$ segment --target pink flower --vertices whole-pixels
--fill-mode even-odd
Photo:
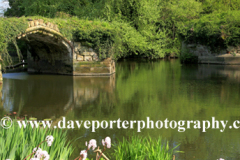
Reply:
[[[49,147],[50,146],[51,146],[54,139],[54,137],[50,135],[48,136],[47,136],[45,140],[47,141]]]
[[[88,147],[89,150],[92,146],[92,148],[94,151],[97,146],[97,143],[95,139],[91,139],[89,142]]]
[[[105,141],[106,140],[102,139],[102,145],[105,146]]]
[[[50,157],[47,151],[42,151],[40,154],[41,158],[45,158],[42,160],[49,160]]]
[[[37,149],[37,147],[33,149],[33,152],[42,151],[42,149],[38,147]]]
[[[40,160],[40,155],[42,151],[43,150],[40,149],[36,150],[34,158],[39,158]]]
[[[106,137],[105,140],[102,140],[103,147],[104,146],[108,147],[106,148],[111,148],[111,138],[110,137]]]
[[[87,157],[87,151],[86,150],[82,150],[80,153],[81,156],[83,156],[83,160],[85,160]]]
[[[37,152],[35,154],[34,158],[38,159],[49,160],[50,157],[47,151],[37,150]]]

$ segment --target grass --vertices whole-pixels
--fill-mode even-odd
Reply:
[[[137,136],[133,136],[128,140],[124,137],[122,142],[121,142],[115,147],[114,154],[115,159],[120,160],[172,160],[174,151],[178,146],[174,147],[175,148],[170,149],[168,143],[164,144],[162,140],[163,139],[159,138],[156,140],[151,139],[153,138],[148,137],[142,138],[144,137]]]
[[[23,160],[27,155],[31,154],[33,149],[41,142],[44,141],[47,135],[51,135],[55,138],[51,147],[47,147],[47,143],[40,144],[40,148],[47,151],[48,152],[50,156],[50,160],[67,160],[70,156],[73,150],[73,149],[69,142],[67,142],[67,132],[65,131],[54,129],[32,128],[28,126],[24,129],[25,128],[19,128],[19,127],[15,122],[12,127],[8,129],[6,129],[0,128],[0,159],[3,160],[7,159],[16,160]]]
[[[16,160],[22,160],[30,154],[32,153],[33,148],[37,147],[41,142],[45,140],[46,136],[51,135],[55,138],[51,147],[47,147],[47,143],[42,143],[39,147],[44,150],[48,152],[50,156],[50,160],[68,160],[73,152],[73,148],[70,143],[67,139],[67,131],[56,129],[33,128],[29,125],[25,128],[19,128],[18,124],[14,123],[12,127],[8,129],[0,128],[0,159],[3,160],[7,159]],[[131,136],[129,139],[123,138],[123,141],[119,141],[119,144],[114,146],[114,152],[112,158],[119,160],[172,160],[174,151],[178,146],[171,148],[169,147],[168,143],[164,143],[160,137],[156,140],[149,137]]]

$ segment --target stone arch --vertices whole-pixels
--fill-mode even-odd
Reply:
[[[59,30],[57,25],[50,22],[45,23],[41,18],[37,20],[30,20],[28,23],[28,27],[24,33],[21,33],[15,38],[26,41],[28,48],[28,55],[27,59],[28,67],[28,72],[37,73],[63,74],[71,75],[88,76],[108,76],[115,73],[115,61],[110,58],[102,59],[100,60],[96,51],[92,48],[85,46],[79,42],[72,42],[62,35]],[[2,74],[0,70],[0,84],[2,81]],[[1,64],[0,67],[1,70]]]
[[[71,42],[60,33],[58,26],[54,24],[49,22],[45,23],[41,18],[37,20],[32,20],[28,22],[28,27],[25,32],[20,34],[17,38],[26,41],[28,48],[28,72],[39,73],[43,73],[64,74],[72,74],[73,52],[73,46]]]

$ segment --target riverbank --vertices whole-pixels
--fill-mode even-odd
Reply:
[[[229,65],[240,65],[240,54],[233,55],[231,54],[222,54],[224,55],[214,56],[204,56],[198,57],[198,63],[205,64],[214,64]]]

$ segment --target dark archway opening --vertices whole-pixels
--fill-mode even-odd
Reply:
[[[5,65],[7,69],[11,69],[16,66],[24,60],[27,64],[27,70],[29,73],[33,73],[56,74],[63,74],[72,75],[73,71],[73,50],[71,44],[63,38],[50,33],[44,32],[40,30],[26,34],[28,35],[22,37],[16,41],[21,54],[20,57],[17,53],[17,50],[14,44],[9,44],[8,50],[10,57],[11,55],[12,62],[8,62],[6,61]]]
[[[26,37],[22,38],[26,43],[27,45],[27,54],[28,68],[28,72],[33,73],[41,73],[60,74],[72,74],[73,67],[72,53],[71,48],[65,44],[64,43],[62,39],[47,35],[39,33],[34,33],[36,34],[30,34]]]

